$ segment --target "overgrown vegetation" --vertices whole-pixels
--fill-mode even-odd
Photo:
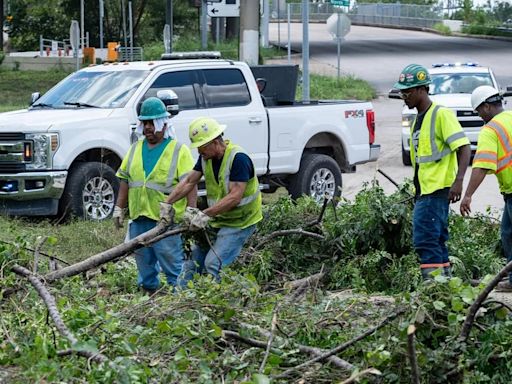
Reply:
[[[325,209],[307,198],[294,203],[286,197],[265,207],[265,219],[233,268],[227,269],[219,285],[206,276],[197,277],[187,290],[173,293],[164,288],[163,294],[150,298],[135,290],[136,270],[132,257],[103,266],[100,273],[57,280],[49,287],[64,322],[79,341],[73,346],[57,332],[45,306],[27,281],[13,272],[16,263],[32,270],[34,266],[33,250],[39,236],[50,235],[39,251],[74,262],[122,240],[122,233],[108,230],[111,223],[73,222],[57,227],[41,222],[2,219],[0,226],[4,243],[0,244],[1,316],[0,382],[19,383],[38,381],[54,382],[125,383],[169,382],[190,383],[239,382],[248,383],[291,382],[300,376],[304,382],[338,382],[359,374],[362,382],[409,383],[411,375],[407,342],[407,328],[414,324],[416,356],[423,383],[505,383],[511,381],[512,327],[507,305],[487,300],[467,343],[459,338],[466,312],[484,285],[472,288],[466,279],[496,272],[504,262],[497,248],[499,228],[495,221],[483,216],[469,220],[453,214],[450,219],[451,238],[449,245],[456,277],[449,280],[439,275],[430,285],[420,282],[418,264],[411,248],[411,203],[406,186],[392,195],[386,195],[376,183],[368,186],[352,201],[342,201],[336,208],[328,203]],[[349,343],[338,356],[344,363],[315,364],[283,374],[289,369],[314,357],[303,352],[304,345],[317,347],[324,351]],[[99,363],[72,353],[63,353],[68,349],[102,353],[109,361]],[[321,272],[326,274],[324,278],[293,291],[291,282]],[[43,275],[48,271],[47,259],[39,255],[38,274]],[[374,332],[358,341],[354,338],[374,327]],[[268,339],[272,339],[271,348],[265,352]],[[324,238],[305,236],[304,231]],[[275,232],[289,230],[280,237]],[[299,227],[303,232],[291,232]]]
[[[437,23],[433,25],[433,29],[440,33],[441,34],[447,36],[451,35],[451,29],[446,25],[442,23]]]

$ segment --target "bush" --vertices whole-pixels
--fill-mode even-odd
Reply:
[[[446,25],[442,23],[437,23],[433,25],[433,29],[443,35],[448,36],[452,34],[451,29]]]

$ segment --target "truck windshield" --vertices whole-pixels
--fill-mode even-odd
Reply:
[[[53,108],[86,108],[90,106],[102,108],[118,108],[123,107],[131,96],[148,74],[150,71],[138,70],[127,70],[125,71],[108,71],[104,72],[94,71],[79,71],[69,76],[55,86],[34,103],[32,107],[38,107],[50,106]]]
[[[490,73],[467,73],[463,74],[459,73],[447,73],[443,74],[431,74],[432,82],[429,87],[429,93],[433,95],[440,94],[455,94],[453,93],[471,94],[474,89],[482,85],[487,85],[494,86]]]

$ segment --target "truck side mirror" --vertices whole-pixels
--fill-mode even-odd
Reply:
[[[402,99],[400,95],[400,91],[397,89],[394,88],[389,91],[388,96],[391,99]]]
[[[176,116],[179,112],[179,102],[177,94],[172,90],[159,90],[157,93],[157,97],[162,100],[165,105],[167,110],[171,115],[171,117],[172,117]]]
[[[257,86],[260,93],[264,93],[263,92],[265,89],[267,84],[267,80],[264,78],[257,78],[256,81]]]
[[[30,105],[34,104],[41,96],[40,92],[35,92],[31,94]]]
[[[507,85],[506,90],[503,94],[503,97],[508,97],[512,96],[512,86],[508,86]]]

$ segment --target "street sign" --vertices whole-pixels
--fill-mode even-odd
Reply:
[[[240,13],[240,0],[223,0],[220,2],[213,2],[215,3],[209,2],[207,4],[207,12],[208,16],[213,17],[239,17]]]
[[[331,4],[335,6],[350,6],[350,0],[330,0]]]
[[[350,31],[351,25],[351,21],[349,17],[345,14],[341,13],[334,13],[327,19],[326,24],[328,32],[336,39],[341,39],[345,37]]]

